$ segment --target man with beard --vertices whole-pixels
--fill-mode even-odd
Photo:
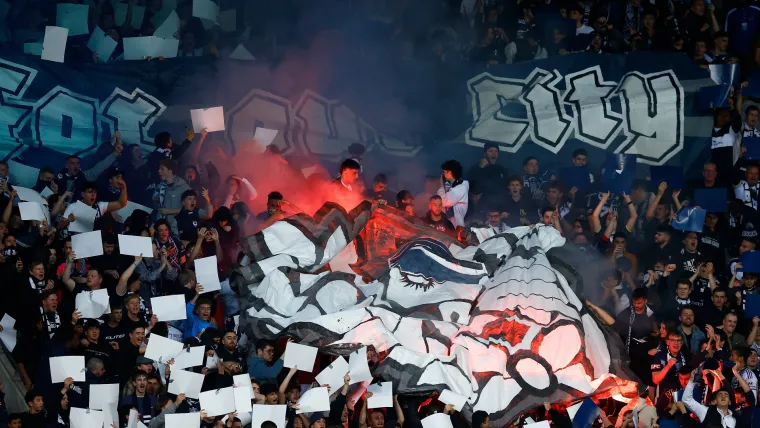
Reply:
[[[443,216],[443,207],[442,198],[438,195],[434,195],[430,197],[429,204],[429,210],[426,215],[422,219],[423,222],[437,230],[444,233],[453,233],[455,229],[453,224]]]
[[[692,284],[692,292],[691,299],[694,305],[698,307],[703,307],[707,304],[707,300],[712,296],[712,291],[720,285],[719,281],[715,278],[714,271],[714,264],[710,262],[699,264],[696,271],[689,279]]]
[[[539,172],[539,163],[537,158],[530,156],[523,161],[523,169],[525,174],[523,176],[523,186],[529,193],[534,202],[538,205],[544,198],[544,194],[549,182],[556,179],[556,177],[550,174],[549,171]]]
[[[505,181],[508,177],[506,169],[501,165],[497,163],[499,155],[499,148],[494,142],[489,142],[484,145],[483,158],[474,166],[468,172],[467,177],[471,187],[480,189],[483,195],[489,198],[499,199],[503,193],[503,189],[505,185]],[[491,201],[484,201],[487,203]]]
[[[694,324],[695,314],[694,310],[690,307],[686,306],[680,309],[679,316],[680,323],[677,327],[677,331],[681,334],[685,348],[685,351],[690,354],[694,354],[700,351],[699,346],[702,341],[706,339],[706,335]]]
[[[656,261],[662,261],[668,264],[672,264],[676,262],[674,260],[677,253],[675,246],[671,243],[673,232],[673,230],[669,224],[660,224],[654,236],[654,245],[650,245],[647,252],[649,257],[642,265],[643,269],[651,269]]]
[[[237,346],[238,344],[238,337],[235,331],[228,330],[224,334],[221,341],[221,345],[216,350],[218,358],[224,361],[236,361],[239,365],[242,372],[247,372],[247,366],[245,357],[239,350]]]
[[[652,334],[658,330],[654,320],[654,314],[647,306],[647,288],[638,288],[633,290],[631,299],[632,303],[630,307],[623,310],[616,316],[615,326],[622,339],[631,358],[631,368],[645,383],[649,384],[651,380],[650,358],[647,353],[650,347],[647,342]]]

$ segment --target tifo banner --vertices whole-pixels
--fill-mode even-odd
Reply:
[[[232,153],[244,152],[258,126],[280,130],[273,143],[286,155],[306,156],[332,162],[344,157],[349,144],[362,143],[373,156],[414,158],[433,167],[444,158],[475,159],[484,143],[495,142],[503,151],[520,155],[509,159],[515,163],[532,154],[549,166],[566,163],[572,150],[584,146],[595,159],[603,151],[638,154],[639,162],[652,165],[693,163],[704,151],[683,151],[684,146],[706,148],[711,125],[708,113],[698,111],[696,95],[700,88],[713,84],[708,71],[698,67],[684,55],[638,53],[622,55],[571,55],[545,60],[486,68],[469,65],[447,69],[435,64],[414,64],[401,69],[373,64],[345,64],[331,67],[306,61],[286,61],[275,67],[231,60],[177,59],[163,61],[111,63],[74,68],[28,56],[0,58],[0,158],[14,161],[11,171],[27,184],[41,166],[61,167],[67,154],[82,155],[85,165],[98,159],[98,147],[118,128],[125,142],[143,145],[144,151],[152,148],[152,135],[165,130],[179,134],[190,124],[189,109],[224,106],[226,123],[225,135],[212,134],[213,141]]]

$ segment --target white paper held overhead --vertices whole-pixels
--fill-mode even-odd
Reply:
[[[67,378],[72,377],[75,382],[85,382],[85,365],[84,356],[66,356],[62,357],[53,357],[48,360],[49,361],[51,376],[51,383],[63,383]]]
[[[178,370],[200,366],[203,364],[203,358],[205,354],[205,346],[194,346],[196,347],[191,347],[184,350],[174,357],[174,364],[171,366],[173,370]]]
[[[22,221],[38,221],[42,222],[46,220],[45,212],[46,208],[42,205],[36,202],[20,202],[18,206]]]
[[[170,375],[170,379],[169,383],[168,392],[174,394],[185,393],[188,398],[199,399],[204,378],[203,374],[182,370],[173,370]]]
[[[165,419],[165,428],[199,428],[201,420],[200,419],[200,415],[199,411],[194,413],[180,413],[166,414]]]
[[[15,324],[16,322],[14,318],[7,314],[6,313],[0,321],[0,325],[2,325],[3,329],[0,333],[0,339],[8,350],[12,352],[16,346],[17,340],[17,332],[15,328]]]
[[[217,24],[219,15],[219,7],[215,3],[210,0],[193,0],[193,7],[192,16],[207,20]]]
[[[200,393],[200,407],[205,410],[208,416],[217,416],[229,414],[235,411],[235,407],[234,388],[232,387],[225,388],[207,391]]]
[[[284,367],[288,368],[292,368],[296,367],[298,370],[312,373],[318,350],[318,348],[299,344],[294,342],[288,342],[286,347],[285,354]]]
[[[68,29],[68,36],[75,36],[89,34],[88,19],[89,6],[80,4],[60,3],[57,6],[56,26]]]
[[[101,230],[96,230],[98,231],[87,232],[74,235],[71,237],[72,251],[76,254],[76,258],[80,259],[104,255]]]
[[[432,415],[425,418],[420,421],[423,428],[453,428],[450,417],[449,415],[442,413],[436,413]]]
[[[298,401],[299,408],[296,413],[298,414],[305,413],[321,412],[330,410],[330,404],[329,395],[327,387],[318,387],[316,388],[312,388],[303,393]]]
[[[202,285],[204,293],[220,290],[221,286],[218,275],[217,260],[216,255],[194,260],[194,263],[197,283]]]
[[[368,366],[366,354],[367,354],[367,347],[363,347],[353,352],[349,355],[349,367],[351,379],[351,384],[361,382],[370,381],[373,379]]]
[[[341,356],[337,356],[339,357],[331,363],[328,367],[322,370],[316,377],[317,382],[322,386],[329,385],[333,388],[334,391],[342,387],[345,375],[349,373],[349,366],[345,359]]]
[[[118,235],[119,249],[121,255],[137,256],[141,256],[145,258],[153,258],[153,245],[151,240],[149,237],[125,235]]]
[[[259,144],[263,146],[269,146],[274,140],[278,134],[278,130],[269,129],[265,128],[257,127],[254,136],[254,140]]]
[[[144,356],[161,364],[165,364],[169,360],[173,358],[181,352],[183,351],[183,343],[178,342],[156,334],[151,334],[149,338],[147,347]]]
[[[251,428],[260,428],[263,423],[267,421],[273,422],[279,428],[286,428],[286,421],[287,405],[252,405],[252,413]]]
[[[366,390],[374,395],[367,400],[368,407],[369,409],[380,408],[388,408],[393,407],[393,395],[392,382],[385,382],[378,384],[372,384]]]
[[[77,202],[68,206],[64,213],[64,217],[68,217],[70,214],[74,214],[75,218],[74,222],[70,223],[68,227],[69,232],[80,233],[93,231],[97,211],[93,208],[78,200]]]
[[[232,52],[229,57],[231,59],[247,61],[254,61],[257,59],[240,43]]]
[[[467,401],[467,397],[464,396],[447,389],[442,392],[439,397],[438,400],[443,403],[452,405],[456,411],[462,411]]]
[[[157,316],[159,321],[162,322],[180,320],[185,320],[187,317],[185,298],[183,294],[178,295],[171,295],[151,298],[151,305],[153,314]]]
[[[191,118],[193,126],[194,132],[200,132],[204,127],[209,132],[221,131],[225,130],[224,112],[223,107],[212,107],[210,108],[190,110]]]
[[[89,408],[91,409],[104,410],[108,404],[114,404],[119,402],[120,395],[119,394],[119,383],[115,384],[93,384],[89,385]]]

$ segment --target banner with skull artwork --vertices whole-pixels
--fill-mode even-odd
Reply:
[[[384,207],[372,213],[368,201],[347,212],[335,204],[327,203],[313,218],[300,213],[247,238],[253,263],[239,269],[233,278],[247,308],[240,321],[241,332],[254,339],[293,336],[302,343],[320,347],[323,352],[345,355],[363,345],[372,345],[385,357],[373,374],[394,382],[394,389],[401,393],[431,392],[449,389],[470,398],[463,414],[468,417],[476,410],[486,410],[497,426],[504,426],[524,412],[547,402],[567,402],[586,396],[607,397],[618,394],[636,394],[635,376],[625,368],[627,362],[619,337],[589,314],[582,296],[582,280],[564,256],[568,253],[565,240],[555,229],[543,226],[515,228],[465,248],[432,231],[425,237],[398,242],[397,251],[387,259],[387,268],[374,277],[325,269],[330,261],[349,250],[354,256],[353,266],[363,265],[354,244],[369,221],[404,227],[397,211]],[[358,241],[372,240],[377,234],[364,234]]]

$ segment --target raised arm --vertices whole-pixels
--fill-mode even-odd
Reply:
[[[654,198],[650,200],[649,206],[648,206],[646,214],[646,219],[647,221],[651,220],[654,216],[655,210],[661,199],[664,195],[664,193],[667,188],[667,182],[662,182],[658,187],[658,191]]]
[[[71,279],[71,273],[74,263],[76,259],[76,255],[74,251],[71,251],[67,260],[65,268],[62,275],[62,281],[68,290],[69,292],[73,292],[76,286],[75,281]]]
[[[592,213],[589,219],[590,227],[592,232],[596,233],[600,232],[602,228],[600,220],[600,215],[603,208],[606,204],[610,196],[610,191],[603,193],[601,198],[599,202]]]
[[[129,278],[134,274],[135,270],[142,260],[142,256],[136,256],[134,261],[121,275],[117,285],[115,291],[118,296],[124,296],[128,289],[128,284]]]
[[[286,376],[281,383],[279,387],[279,402],[284,403],[286,399],[285,395],[287,390],[287,388],[297,371],[297,367],[291,368]]]
[[[632,200],[631,200],[630,196],[623,192],[623,198],[629,212],[629,218],[625,226],[627,232],[631,234],[634,230],[638,219],[638,214]]]
[[[127,187],[125,182],[123,179],[119,179],[117,184],[120,189],[120,195],[119,199],[115,201],[109,202],[107,207],[107,211],[110,212],[116,211],[123,208],[127,205],[128,201]]]
[[[123,146],[119,137],[115,132],[114,136],[115,140],[114,149],[113,153],[94,165],[93,167],[86,171],[83,172],[87,180],[94,181],[113,164],[120,155],[123,149]]]
[[[8,224],[11,216],[15,198],[17,197],[17,193],[16,190],[12,190],[10,194],[10,199],[4,210],[2,219],[4,223]]]
[[[394,405],[394,411],[395,409],[398,425],[399,425],[403,427],[405,420],[403,412],[398,400],[398,396],[396,393],[393,397]]]
[[[193,149],[191,156],[191,162],[189,162],[193,164],[196,163],[199,157],[202,146],[208,134],[207,128],[203,128],[201,132],[200,140],[199,141]]]
[[[687,408],[697,416],[700,422],[702,422],[707,414],[708,408],[695,400],[693,396],[694,384],[694,378],[700,369],[695,369],[692,374],[692,378],[687,385],[684,391],[683,396],[683,402]]]

